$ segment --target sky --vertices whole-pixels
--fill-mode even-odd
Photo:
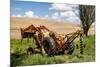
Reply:
[[[11,0],[11,16],[14,17],[21,17],[34,18],[38,18],[52,20],[60,21],[67,22],[73,22],[80,23],[79,14],[79,9],[78,8],[79,6],[74,4],[60,3],[53,3],[39,2],[22,1],[16,0]]]

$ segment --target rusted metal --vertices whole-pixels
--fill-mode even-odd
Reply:
[[[81,46],[80,47],[81,49],[80,50],[81,52],[79,53],[83,53],[82,42],[81,38],[82,38],[83,33],[82,30],[78,30],[74,32],[67,34],[63,35],[59,35],[50,30],[46,27],[42,25],[43,26],[35,27],[34,25],[30,25],[28,28],[24,29],[24,32],[28,32],[29,33],[33,31],[35,31],[34,35],[32,32],[33,35],[32,38],[33,36],[36,41],[36,45],[38,46],[38,50],[39,48],[40,50],[43,55],[50,54],[59,54],[60,52],[64,53],[65,51],[70,53],[71,55],[73,51],[74,50],[74,45],[72,45],[73,41],[79,36],[81,37],[80,40]],[[46,38],[49,40],[44,41],[45,39]],[[46,43],[47,43],[46,45],[45,43]],[[44,43],[45,45],[44,47]],[[73,48],[71,48],[72,46]],[[54,43],[51,43],[52,42]]]

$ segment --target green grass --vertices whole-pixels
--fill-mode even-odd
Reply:
[[[69,63],[84,62],[94,62],[95,60],[95,40],[94,36],[89,36],[83,40],[86,40],[84,41],[86,45],[86,47],[84,49],[84,53],[82,56],[80,53],[80,49],[76,49],[75,47],[74,53],[71,55],[64,55],[66,54],[62,55],[57,55],[53,57],[49,57],[43,56],[39,53],[34,54],[30,55],[28,55],[26,54],[26,50],[29,46],[34,47],[36,47],[35,42],[34,40],[34,44],[32,40],[31,39],[28,43],[25,39],[22,44],[21,44],[20,40],[15,39],[11,39],[11,65],[15,66],[26,65],[38,65],[42,64],[40,65],[45,64],[54,64],[65,63]],[[75,39],[74,44],[78,44],[79,46],[79,42],[80,41],[76,40]]]

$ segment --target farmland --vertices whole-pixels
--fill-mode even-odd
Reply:
[[[61,64],[62,62],[62,64],[66,63],[64,64],[70,63],[85,62],[94,62],[95,60],[95,37],[94,26],[91,27],[89,31],[89,34],[92,34],[90,35],[84,39],[84,43],[86,44],[86,48],[85,46],[83,55],[80,54],[80,48],[76,48],[76,46],[75,49],[72,55],[67,55],[69,54],[65,55],[67,54],[56,55],[52,57],[49,57],[41,55],[41,53],[40,52],[34,53],[30,55],[27,55],[26,50],[29,46],[34,47],[32,48],[36,47],[35,39],[34,42],[31,38],[28,43],[27,40],[28,39],[24,39],[22,43],[21,42],[20,28],[24,28],[27,27],[32,24],[36,26],[43,25],[44,25],[50,29],[51,30],[60,34],[63,34],[73,32],[79,29],[80,29],[80,28],[79,24],[69,23],[65,23],[67,24],[60,22],[56,22],[54,21],[50,22],[47,20],[33,19],[17,18],[11,18],[11,43],[10,47],[11,59],[11,65],[13,66],[28,65],[36,65],[40,64],[38,65],[51,64]],[[79,42],[77,39],[74,42],[75,46],[77,45],[79,45],[80,47]]]

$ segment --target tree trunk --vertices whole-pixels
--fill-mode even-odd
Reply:
[[[88,32],[89,28],[85,29],[84,28],[84,33],[86,37],[88,36]]]
[[[85,36],[87,37],[88,35],[88,31],[84,31]]]

